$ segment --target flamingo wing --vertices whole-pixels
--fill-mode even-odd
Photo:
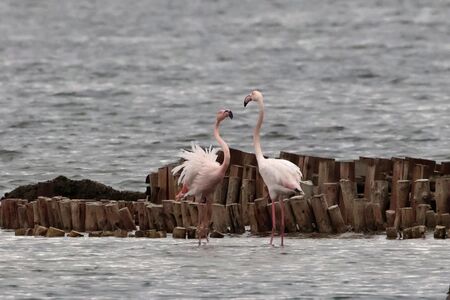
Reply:
[[[194,182],[200,180],[196,177],[202,177],[207,176],[208,169],[210,169],[214,166],[220,166],[216,161],[217,157],[218,148],[203,149],[198,145],[192,143],[192,151],[182,150],[182,152],[178,155],[185,160],[182,164],[172,169],[172,173],[177,174],[180,170],[181,172],[178,183],[185,185],[191,189]]]
[[[269,189],[284,190],[284,189],[293,190],[301,190],[300,183],[302,176],[302,174],[298,166],[289,161],[282,159],[275,159],[271,158],[269,159],[265,159],[263,163],[259,165],[259,170],[265,182]]]

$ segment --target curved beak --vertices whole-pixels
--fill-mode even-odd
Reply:
[[[252,98],[250,94],[246,96],[244,100],[244,107],[246,107],[249,102],[252,101]]]
[[[233,114],[231,110],[225,110],[225,112],[227,112],[230,119],[233,119]]]

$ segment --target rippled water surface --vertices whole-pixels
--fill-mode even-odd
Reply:
[[[10,232],[0,232],[2,244],[0,251],[0,289],[4,298],[30,298],[115,299],[171,299],[182,298],[187,299],[210,298],[273,299],[293,298],[302,299],[347,299],[354,298],[377,299],[445,299],[450,281],[448,241],[444,240],[434,240],[431,235],[424,240],[387,241],[384,236],[356,239],[337,238],[315,239],[287,238],[287,247],[269,247],[267,238],[243,237],[212,239],[208,245],[198,247],[195,240],[154,239],[86,238],[50,238],[16,237]]]
[[[243,110],[243,98],[253,88],[260,88],[265,95],[266,117],[262,133],[263,151],[273,157],[281,150],[347,159],[363,156],[415,156],[439,160],[450,160],[450,42],[450,1],[444,1],[156,1],[90,0],[68,1],[5,1],[0,3],[0,195],[20,185],[50,179],[60,174],[76,179],[91,178],[120,189],[144,190],[144,179],[148,172],[174,160],[178,150],[194,140],[204,145],[213,144],[212,129],[216,110],[226,107],[234,111],[235,119],[222,123],[222,134],[232,147],[252,152],[251,135],[257,112],[255,104]],[[298,297],[326,298],[350,296],[396,298],[444,298],[450,279],[448,242],[435,240],[387,241],[382,237],[355,240],[337,239],[306,240],[292,238],[284,249],[267,247],[265,238],[228,238],[213,241],[206,247],[197,248],[193,242],[135,239],[51,239],[17,238],[3,231],[0,235],[0,298],[156,298],[236,297],[254,299]]]

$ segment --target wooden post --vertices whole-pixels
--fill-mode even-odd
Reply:
[[[149,230],[150,228],[149,223],[149,219],[147,215],[147,211],[146,206],[148,203],[149,202],[139,201],[135,203],[137,212],[139,228],[141,230]]]
[[[394,227],[395,220],[396,216],[396,211],[394,210],[387,210],[386,213],[386,219],[387,227]]]
[[[86,213],[85,226],[85,230],[88,232],[92,231],[96,231],[98,230],[96,216],[96,207],[97,203],[95,202],[89,202],[87,203],[86,204]]]
[[[255,209],[255,203],[248,203],[248,215],[250,227],[250,230],[252,234],[256,234],[259,232],[257,218],[256,220]]]
[[[323,184],[327,182],[334,182],[335,178],[335,163],[334,159],[321,159],[319,162],[318,185],[319,189],[319,193],[323,193],[324,192],[323,188]]]
[[[212,205],[212,221],[214,230],[215,230],[222,233],[227,233],[228,224],[227,211],[225,205],[214,203]]]
[[[365,210],[367,201],[365,198],[355,198],[353,204],[353,210],[354,230],[356,232],[362,232],[366,230]]]
[[[342,202],[340,207],[343,217],[345,224],[352,225],[354,224],[353,211],[353,202],[356,196],[356,184],[353,182],[345,179],[341,179],[340,182],[340,189],[342,194],[342,198],[343,202]]]
[[[121,224],[121,220],[119,211],[119,207],[118,203],[114,201],[109,203],[105,205],[106,216],[109,224],[113,231],[114,230],[119,229],[123,229],[123,227]]]
[[[285,231],[290,233],[297,232],[297,228],[295,219],[290,202],[290,199],[285,199],[281,201],[285,202],[284,203],[285,211]]]
[[[162,167],[158,169],[158,185],[159,189],[158,194],[158,200],[160,204],[163,200],[168,200],[168,168],[166,167]]]
[[[189,210],[189,214],[191,218],[191,225],[193,226],[197,226],[198,222],[198,207],[196,202],[188,202],[189,206],[188,204]]]
[[[27,223],[29,228],[33,228],[34,226],[34,219],[33,204],[31,203],[27,203],[26,206],[27,219]]]
[[[162,231],[166,229],[165,226],[163,207],[163,205],[152,204],[151,207],[152,216],[154,221],[155,226],[157,231]]]
[[[413,209],[410,207],[404,207],[402,208],[401,209],[401,228],[403,229],[407,228],[412,227],[413,223]]]
[[[229,177],[227,176],[225,176],[222,180],[216,187],[213,198],[213,203],[221,204],[224,205],[226,204],[227,194],[228,189]]]
[[[230,177],[237,177],[242,178],[243,176],[243,167],[241,165],[234,164],[230,165],[229,176]]]
[[[106,212],[104,204],[100,202],[97,206],[96,208],[96,212],[97,226],[99,230],[106,231],[110,231],[112,228],[109,223],[106,214]]]
[[[412,209],[413,207],[413,212],[415,219],[418,205],[423,204],[428,204],[431,197],[430,190],[430,183],[428,179],[419,179],[414,182],[411,200],[412,198],[411,205]],[[423,225],[425,224],[420,224]]]
[[[73,200],[69,202],[71,203],[70,204],[71,218],[73,230],[80,232],[85,230],[81,230],[81,223],[85,224],[84,223],[84,219],[82,220],[81,221],[80,214],[80,207],[79,205],[80,201],[78,200]]]
[[[238,203],[231,203],[226,206],[228,213],[230,224],[231,233],[234,233],[241,234],[245,232],[245,228],[243,222],[242,223],[241,205]]]
[[[255,206],[255,216],[257,220],[259,233],[260,232],[265,232],[271,230],[271,221],[270,216],[267,210],[267,202],[268,204],[267,198],[259,198],[254,200]]]
[[[243,168],[243,173],[242,178],[245,179],[252,180],[256,180],[256,174],[257,170],[256,166],[252,165],[244,165]]]
[[[403,179],[404,178],[403,174],[404,170],[404,160],[395,158],[394,160],[393,158],[393,169],[392,182],[392,186],[391,191],[392,189],[390,205],[390,210],[397,210],[398,206],[397,201],[397,197],[398,193],[395,191],[399,190],[397,188],[398,181]]]
[[[389,195],[388,190],[389,186],[388,181],[382,180],[375,180],[374,185],[374,189],[372,190],[372,194],[371,198],[373,203],[377,203],[379,206],[380,211],[382,216],[382,220],[384,220],[384,214],[387,209],[388,209],[389,205]]]
[[[248,204],[252,202],[254,202],[255,196],[256,181],[253,179],[243,179],[242,182],[241,193],[242,215],[243,221],[245,225],[249,225],[248,208]]]
[[[172,237],[176,239],[186,239],[186,228],[182,227],[175,227],[173,231]]]
[[[439,213],[445,213],[449,212],[450,190],[450,178],[446,177],[438,177],[440,178],[436,178],[435,192],[436,208],[436,212]]]
[[[44,227],[48,227],[49,225],[48,217],[47,204],[47,199],[49,198],[43,197],[38,197],[37,201],[38,205],[39,219],[40,225],[42,225]]]
[[[306,233],[313,232],[314,228],[312,224],[314,223],[314,216],[311,208],[307,200],[304,196],[296,196],[290,198],[290,202],[293,214],[294,214],[295,220],[298,225],[300,232],[304,232]]]
[[[431,209],[431,206],[428,204],[418,204],[416,208],[416,223],[419,225],[426,225],[426,215],[427,211]],[[417,188],[417,185],[416,186]]]
[[[25,205],[18,205],[18,228],[26,228],[30,227],[28,224],[27,214],[27,210]]]
[[[189,205],[187,201],[183,201],[181,202],[181,206],[182,224],[183,224],[182,226],[186,228],[190,227],[192,225],[190,216],[189,211]]]
[[[436,225],[434,232],[434,238],[437,239],[445,239],[447,236],[446,230],[445,226]]]
[[[179,227],[183,227],[183,222],[181,206],[181,202],[177,201],[175,201],[173,207],[173,214],[175,218],[176,226]]]
[[[426,213],[426,224],[424,225],[428,226],[426,227],[431,229],[434,228],[436,225],[436,216],[435,212],[432,210],[428,210]]]
[[[344,222],[341,212],[337,204],[332,206],[328,207],[328,211],[332,225],[336,233],[342,233],[347,231],[347,227]]]
[[[350,181],[355,182],[355,162],[353,161],[341,161],[340,164],[340,178],[342,179],[346,179]]]
[[[401,217],[402,219],[403,214],[401,214],[401,209],[408,206],[409,205],[409,201],[410,181],[408,180],[398,180],[396,186],[395,184],[396,190],[392,192],[396,194],[395,200],[396,198],[396,218],[394,222],[394,226],[398,229],[400,229],[402,222]]]
[[[177,165],[175,164],[169,164],[167,167],[167,174],[168,178],[167,183],[167,193],[168,199],[175,199],[175,197],[178,191],[177,188],[177,184],[178,176],[174,176],[172,173],[172,169]],[[146,226],[144,223],[144,227]]]
[[[53,210],[53,206],[52,202],[56,202],[56,199],[54,200],[50,198],[46,198],[46,205],[48,220],[48,226],[51,227],[56,227],[58,226],[55,221],[55,213]]]
[[[123,224],[124,229],[128,231],[136,230],[136,226],[135,225],[130,211],[127,206],[123,208],[119,209],[119,212],[121,220],[121,224]]]
[[[66,230],[64,231],[68,231],[72,230],[72,224],[71,205],[71,201],[67,199],[68,200],[63,200],[59,201],[60,214],[62,223],[63,224],[63,228],[60,228]]]
[[[372,204],[374,203],[370,202],[366,199],[365,210],[365,216],[364,214],[366,227],[369,231],[373,231],[377,230],[375,219],[374,212]]]
[[[448,213],[444,213],[440,215],[441,223],[442,224],[438,224],[444,226],[445,226],[447,230],[448,229],[450,228],[450,214]]]
[[[174,228],[176,227],[176,220],[174,216],[174,209],[173,209],[175,201],[173,200],[162,200],[163,210],[165,223],[167,231],[167,232],[172,233]]]
[[[374,219],[375,227],[376,230],[384,230],[384,227],[383,214],[381,210],[380,205],[379,203],[370,203],[371,208],[372,206],[372,211]]]
[[[40,218],[38,202],[36,201],[32,201],[34,202],[31,202],[33,209],[33,214],[34,224],[35,226],[40,224]]]
[[[159,191],[158,180],[159,174],[158,172],[154,172],[150,174],[149,173],[150,181],[150,188],[151,192],[150,201],[153,203],[160,203],[158,199],[159,199],[159,195],[158,197]],[[119,209],[122,208],[119,204]]]
[[[314,215],[315,216],[316,224],[320,233],[332,233],[333,231],[330,219],[328,215],[328,207],[327,203],[323,194],[318,195],[314,196],[311,200],[311,204]]]
[[[398,235],[398,232],[396,228],[394,227],[387,227],[386,229],[387,239],[397,239]]]
[[[300,184],[302,189],[304,193],[304,197],[307,199],[311,199],[313,197],[314,193],[314,186],[312,182],[313,181],[307,180],[309,181],[301,181]]]
[[[229,179],[227,195],[226,200],[226,204],[229,205],[233,203],[239,203],[240,192],[241,182],[241,178],[239,177],[231,177],[230,175]]]
[[[327,202],[328,206],[332,206],[338,204],[340,190],[339,192],[339,183],[331,183],[327,182],[322,184],[324,185],[322,186],[324,195]]]

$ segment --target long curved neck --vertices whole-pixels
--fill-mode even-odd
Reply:
[[[260,101],[256,101],[258,105],[259,109],[259,114],[258,118],[257,123],[254,129],[253,140],[255,151],[256,158],[258,162],[258,165],[263,159],[264,161],[264,155],[263,157],[260,141],[260,131],[264,117],[264,105],[262,99]]]
[[[221,137],[219,133],[219,128],[220,122],[216,120],[214,131],[214,136],[221,147],[224,154],[224,158],[222,163],[220,167],[220,170],[224,175],[230,163],[230,152],[229,148],[227,144]]]

